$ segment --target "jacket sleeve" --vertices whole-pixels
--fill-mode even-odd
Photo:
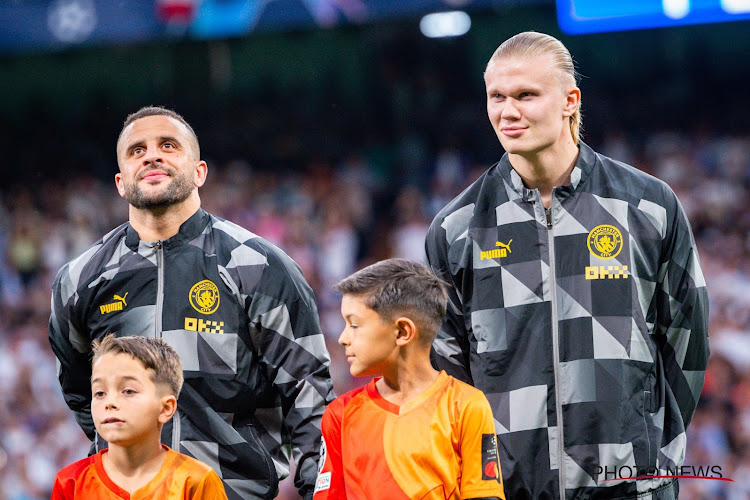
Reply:
[[[287,255],[277,249],[267,251],[267,263],[264,267],[256,288],[248,299],[247,310],[253,342],[265,365],[268,377],[280,397],[284,433],[290,436],[291,451],[296,464],[295,484],[303,498],[311,498],[317,475],[317,464],[320,447],[321,419],[326,406],[334,397],[329,371],[330,359],[319,323],[317,309],[312,291],[299,268]]]
[[[437,217],[430,227],[426,239],[425,249],[427,262],[435,274],[447,284],[448,299],[446,316],[434,342],[431,352],[431,360],[436,369],[445,371],[449,374],[460,380],[473,385],[469,364],[469,342],[464,320],[463,307],[460,292],[460,279],[464,271],[458,268],[459,264],[449,262],[449,243],[446,232]]]
[[[69,273],[69,266],[65,266],[59,272],[52,286],[51,314],[49,322],[48,335],[51,347],[57,359],[59,381],[66,402],[78,423],[89,438],[93,440],[95,436],[95,429],[91,413],[91,390],[90,381],[91,373],[90,350],[90,337],[77,324],[74,309],[78,295]]]
[[[657,341],[661,352],[667,384],[679,407],[684,428],[690,423],[702,389],[709,355],[708,330],[708,299],[705,280],[701,269],[695,242],[688,220],[676,197],[672,193],[673,201],[667,212],[670,217],[667,234],[664,243],[656,293],[656,325]]]

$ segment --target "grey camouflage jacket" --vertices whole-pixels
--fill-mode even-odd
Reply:
[[[708,305],[706,288],[690,226],[676,196],[666,184],[627,165],[611,160],[583,144],[568,186],[554,188],[550,210],[544,208],[538,191],[527,189],[509,163],[507,154],[440,212],[431,225],[426,242],[427,259],[434,271],[451,285],[448,315],[433,348],[433,362],[453,375],[482,389],[493,407],[507,499],[677,498],[678,485],[668,472],[684,462],[687,429],[701,392],[708,356]],[[617,466],[622,474],[613,479],[612,469]],[[653,477],[637,480],[627,479],[643,474]]]
[[[118,227],[59,271],[53,286],[49,339],[59,363],[59,378],[66,401],[86,434],[95,442],[95,449],[107,445],[96,435],[90,411],[90,342],[108,333],[161,337],[176,349],[182,361],[185,381],[178,403],[178,412],[162,432],[162,442],[212,466],[223,480],[229,499],[275,498],[279,479],[288,475],[290,453],[298,465],[295,482],[303,496],[311,498],[320,446],[320,421],[326,405],[333,397],[329,357],[319,323],[314,297],[298,266],[280,249],[243,228],[199,209],[171,239],[153,243],[142,242],[128,222]]]

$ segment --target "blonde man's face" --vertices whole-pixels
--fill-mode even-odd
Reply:
[[[553,58],[549,53],[529,58],[512,57],[495,61],[488,65],[485,75],[487,111],[490,122],[504,149],[510,154],[516,154],[524,156],[538,154],[571,136],[569,121],[580,101],[580,93],[571,77],[563,74],[554,64]]]

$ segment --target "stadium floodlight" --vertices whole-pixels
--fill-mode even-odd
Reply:
[[[690,4],[689,0],[662,0],[663,10],[665,15],[670,18],[675,19],[679,19],[685,17],[690,11]]]
[[[750,0],[721,0],[721,4],[723,9],[727,12],[733,14],[746,13],[750,13]]]
[[[466,12],[460,11],[448,11],[428,14],[423,17],[420,22],[420,29],[422,34],[429,38],[437,38],[461,36],[468,32],[471,26],[471,21],[470,17]]]

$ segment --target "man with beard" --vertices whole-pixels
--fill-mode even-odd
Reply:
[[[129,202],[129,221],[115,229],[59,271],[53,286],[49,339],[59,363],[59,378],[66,402],[93,443],[91,453],[108,446],[96,433],[91,415],[90,360],[92,342],[113,331],[117,336],[135,335],[162,338],[180,354],[185,381],[179,401],[179,411],[162,432],[162,443],[211,465],[223,481],[229,499],[271,498],[278,493],[278,481],[288,475],[290,454],[297,465],[295,482],[303,498],[312,498],[320,446],[320,420],[327,403],[333,398],[329,356],[319,324],[314,297],[298,266],[280,249],[245,229],[202,210],[198,190],[207,178],[207,163],[201,160],[197,135],[181,115],[161,107],[146,107],[127,117],[117,143],[118,173],[114,176],[118,192]]]

